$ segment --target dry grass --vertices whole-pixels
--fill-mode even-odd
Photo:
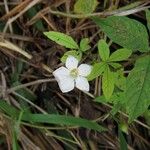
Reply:
[[[88,95],[77,90],[75,90],[67,94],[62,94],[59,89],[51,73],[55,69],[62,65],[60,62],[60,58],[66,50],[66,49],[47,39],[43,34],[44,31],[59,31],[72,36],[77,41],[84,37],[90,37],[92,49],[82,60],[88,62],[94,59],[95,55],[95,45],[99,38],[103,38],[103,35],[99,29],[89,18],[91,16],[126,15],[130,15],[144,23],[146,22],[143,10],[149,6],[149,0],[143,0],[136,3],[136,6],[127,10],[118,10],[118,8],[128,5],[135,1],[123,0],[110,0],[98,1],[100,2],[96,13],[86,15],[78,15],[72,14],[74,0],[19,0],[2,0],[0,3],[0,83],[0,98],[6,101],[11,105],[19,109],[22,108],[26,109],[32,112],[36,112],[45,114],[48,113],[70,114],[77,117],[79,116],[91,120],[95,120],[109,129],[109,132],[99,133],[80,128],[66,128],[54,126],[42,126],[26,124],[27,123],[21,124],[19,134],[17,138],[20,148],[24,150],[46,150],[81,149],[85,150],[112,149],[119,149],[119,142],[117,132],[118,126],[114,119],[109,115],[110,107],[109,105],[98,104],[93,102],[93,98]],[[133,150],[146,150],[150,149],[150,140],[149,135],[150,128],[142,117],[140,121],[136,121],[131,125],[129,126],[128,135],[125,135],[128,143],[128,149]],[[0,150],[12,149],[13,137],[12,127],[15,123],[9,119],[1,112],[0,115]],[[101,95],[101,79],[97,79],[91,82],[91,95]],[[121,122],[127,122],[127,115],[121,112],[115,117]]]

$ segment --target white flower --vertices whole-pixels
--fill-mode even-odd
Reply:
[[[72,56],[68,56],[68,57],[65,64],[66,67],[61,67],[54,71],[53,74],[58,83],[58,84],[60,88],[63,93],[68,92],[74,89],[75,87],[83,91],[89,91],[89,84],[87,78],[86,78],[90,73],[92,69],[92,66],[85,64],[81,64],[78,68],[78,63],[79,63],[77,59],[76,58]]]

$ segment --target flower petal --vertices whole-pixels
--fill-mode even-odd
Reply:
[[[66,60],[66,64],[65,64],[68,69],[71,70],[77,68],[78,64],[78,60],[74,57],[72,56],[68,56]]]
[[[88,93],[89,89],[89,85],[88,80],[84,77],[81,76],[77,77],[76,81],[75,79],[76,85],[75,86],[79,89],[83,91],[87,91]]]
[[[86,77],[87,76],[91,73],[92,67],[92,66],[85,64],[81,64],[78,68],[79,75]]]
[[[59,67],[61,68],[56,69],[53,73],[54,76],[58,83],[60,80],[62,80],[67,77],[69,76],[69,70],[68,69],[64,67]]]
[[[75,86],[75,82],[73,78],[69,76],[68,76],[62,80],[59,81],[58,84],[60,88],[60,90],[64,93],[68,92],[74,89]]]

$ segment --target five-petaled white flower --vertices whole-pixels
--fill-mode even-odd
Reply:
[[[89,92],[89,85],[88,81],[86,77],[91,73],[92,67],[92,66],[85,64],[81,64],[78,68],[78,63],[79,63],[77,59],[76,58],[72,56],[68,56],[66,60],[65,67],[61,67],[57,69],[53,72],[53,74],[56,80],[57,81],[60,88],[63,93],[68,92],[74,89],[75,87],[83,91]]]

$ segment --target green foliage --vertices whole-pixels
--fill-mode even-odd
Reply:
[[[115,69],[121,68],[123,66],[121,64],[113,62],[109,62],[109,65]]]
[[[119,138],[120,146],[120,150],[128,150],[127,145],[127,143],[125,139],[123,134],[119,128],[118,130]]]
[[[83,127],[85,128],[94,130],[99,132],[106,131],[107,129],[101,126],[95,122],[80,118],[69,116],[64,115],[46,114],[33,114],[25,112],[21,115],[20,119],[21,121],[25,121],[31,123],[29,122],[36,123],[44,123],[60,125],[72,126],[76,126]],[[21,112],[12,106],[8,104],[3,100],[1,100],[0,103],[0,110],[4,111],[4,112],[12,118],[19,118],[20,113]]]
[[[93,12],[96,8],[98,4],[97,0],[77,0],[77,1],[74,6],[74,11],[75,13],[84,14],[88,14]]]
[[[75,49],[79,49],[78,45],[77,44],[73,39],[72,37],[67,35],[63,33],[52,31],[48,31],[50,32],[44,32],[45,37],[46,36],[53,41],[54,41],[58,44],[67,47],[65,48]]]
[[[126,102],[127,112],[129,115],[129,122],[133,121],[135,119],[139,116],[143,114],[147,109],[150,104],[150,56],[145,56],[145,57],[138,59],[133,70],[132,70],[127,78],[127,82],[126,97]]]
[[[114,73],[110,71],[109,66],[107,66],[103,74],[102,81],[102,88],[104,96],[105,96],[106,100],[109,100],[112,95],[113,91],[114,91],[114,87],[115,77]]]
[[[144,113],[144,117],[145,119],[147,124],[150,126],[150,110],[149,109]]]
[[[122,69],[118,70],[117,70],[115,78],[115,85],[121,90],[125,90],[126,88],[126,77],[124,75],[124,70]]]
[[[71,55],[73,56],[80,61],[82,57],[82,53],[78,51],[73,50],[65,52],[61,59],[62,62],[65,63],[68,56]]]
[[[124,48],[120,48],[122,49],[119,49],[113,53],[111,55],[109,59],[109,61],[122,61],[127,59],[132,53],[132,51],[128,49]]]
[[[19,102],[21,107],[25,109],[23,110],[27,110],[28,107],[29,109],[28,103],[23,100],[23,98],[30,99],[28,100],[32,101],[36,100],[36,97],[34,93],[29,89],[25,87],[20,89],[19,89],[15,91],[15,92],[21,96],[21,97],[16,96],[16,98]],[[11,87],[15,87],[20,85],[22,84],[20,80],[20,76],[23,69],[24,69],[24,65],[21,61],[17,61],[14,73],[11,74]]]
[[[83,53],[84,52],[90,49],[92,47],[89,45],[89,41],[90,42],[88,38],[83,38],[82,40],[81,38],[80,45],[80,49]]]
[[[144,12],[146,12],[147,26],[149,30],[150,33],[150,10],[148,9]]]
[[[103,96],[100,96],[96,97],[94,101],[98,103],[105,103],[109,102],[109,103],[113,104],[113,107],[111,111],[110,110],[110,114],[114,116],[122,107],[123,109],[125,98],[125,93],[123,92],[114,92],[109,99],[109,101],[104,97],[106,96],[101,95]]]
[[[35,7],[30,8],[27,12],[26,14],[29,19],[30,19],[36,15],[39,11],[37,6],[33,6]],[[37,20],[34,24],[33,26],[39,30],[42,31],[46,30],[45,29],[44,25],[42,21],[43,20]]]
[[[114,98],[112,102],[113,106],[112,110],[110,112],[113,116],[121,109],[124,107],[125,95],[125,93],[123,92],[116,92],[112,95],[111,100],[113,96],[113,98]]]
[[[102,63],[95,63],[93,66],[93,67],[92,71],[88,77],[88,79],[89,81],[94,79],[95,78],[101,75],[102,75],[102,74],[106,68],[107,66],[108,65],[104,62],[100,62]]]
[[[115,85],[122,90],[124,90],[126,86],[126,79],[123,74],[123,73],[119,72],[122,70],[119,70],[115,72],[111,71],[111,67],[113,67],[115,69],[121,69],[122,66],[118,63],[115,62],[120,61],[122,61],[127,59],[132,53],[132,51],[125,48],[119,49],[114,52],[110,55],[110,52],[108,44],[102,39],[98,41],[98,51],[100,56],[102,60],[100,63],[98,63],[94,64],[93,69],[91,73],[88,77],[88,80],[91,80],[101,75],[102,75],[102,87],[103,93],[108,102],[110,99],[113,93],[115,86]]]
[[[113,16],[103,19],[97,17],[94,17],[93,20],[110,39],[114,42],[120,45],[125,48],[133,50],[138,50],[142,52],[146,52],[149,51],[148,35],[146,29],[144,25],[137,21],[133,19],[127,18],[129,17],[117,16]]]
[[[17,136],[15,130],[13,130],[12,133],[12,140],[13,138],[12,143],[12,149],[15,150],[19,150],[20,149],[17,141]]]
[[[101,57],[102,61],[107,61],[109,57],[110,53],[109,47],[107,43],[106,44],[105,40],[101,39],[100,41],[99,39],[98,45],[98,49],[100,57]]]
[[[98,52],[102,62],[96,62],[93,66],[92,72],[88,77],[89,82],[97,77],[102,76],[102,89],[103,93],[102,97],[98,98],[95,102],[110,103],[114,105],[110,113],[114,115],[121,109],[126,109],[126,111],[129,115],[129,122],[131,122],[139,116],[143,114],[147,109],[150,104],[150,87],[149,89],[150,82],[149,77],[150,79],[150,56],[148,55],[144,57],[137,60],[133,69],[129,74],[127,78],[124,75],[124,70],[123,66],[118,62],[122,61],[126,61],[131,55],[133,51],[138,50],[141,52],[148,52],[149,50],[148,35],[145,26],[136,20],[125,17],[112,16],[104,19],[99,18],[95,17],[93,19],[100,27],[112,41],[118,44],[123,47],[111,53],[108,45],[104,39],[100,39],[98,43]],[[77,44],[71,37],[62,33],[52,31],[43,33],[52,40],[61,45],[74,50],[67,51],[61,59],[62,62],[65,62],[69,54],[75,57],[80,60],[83,54],[90,48],[89,43],[89,39],[87,38],[81,39],[79,47]],[[148,21],[149,10],[147,10],[146,13]]]

